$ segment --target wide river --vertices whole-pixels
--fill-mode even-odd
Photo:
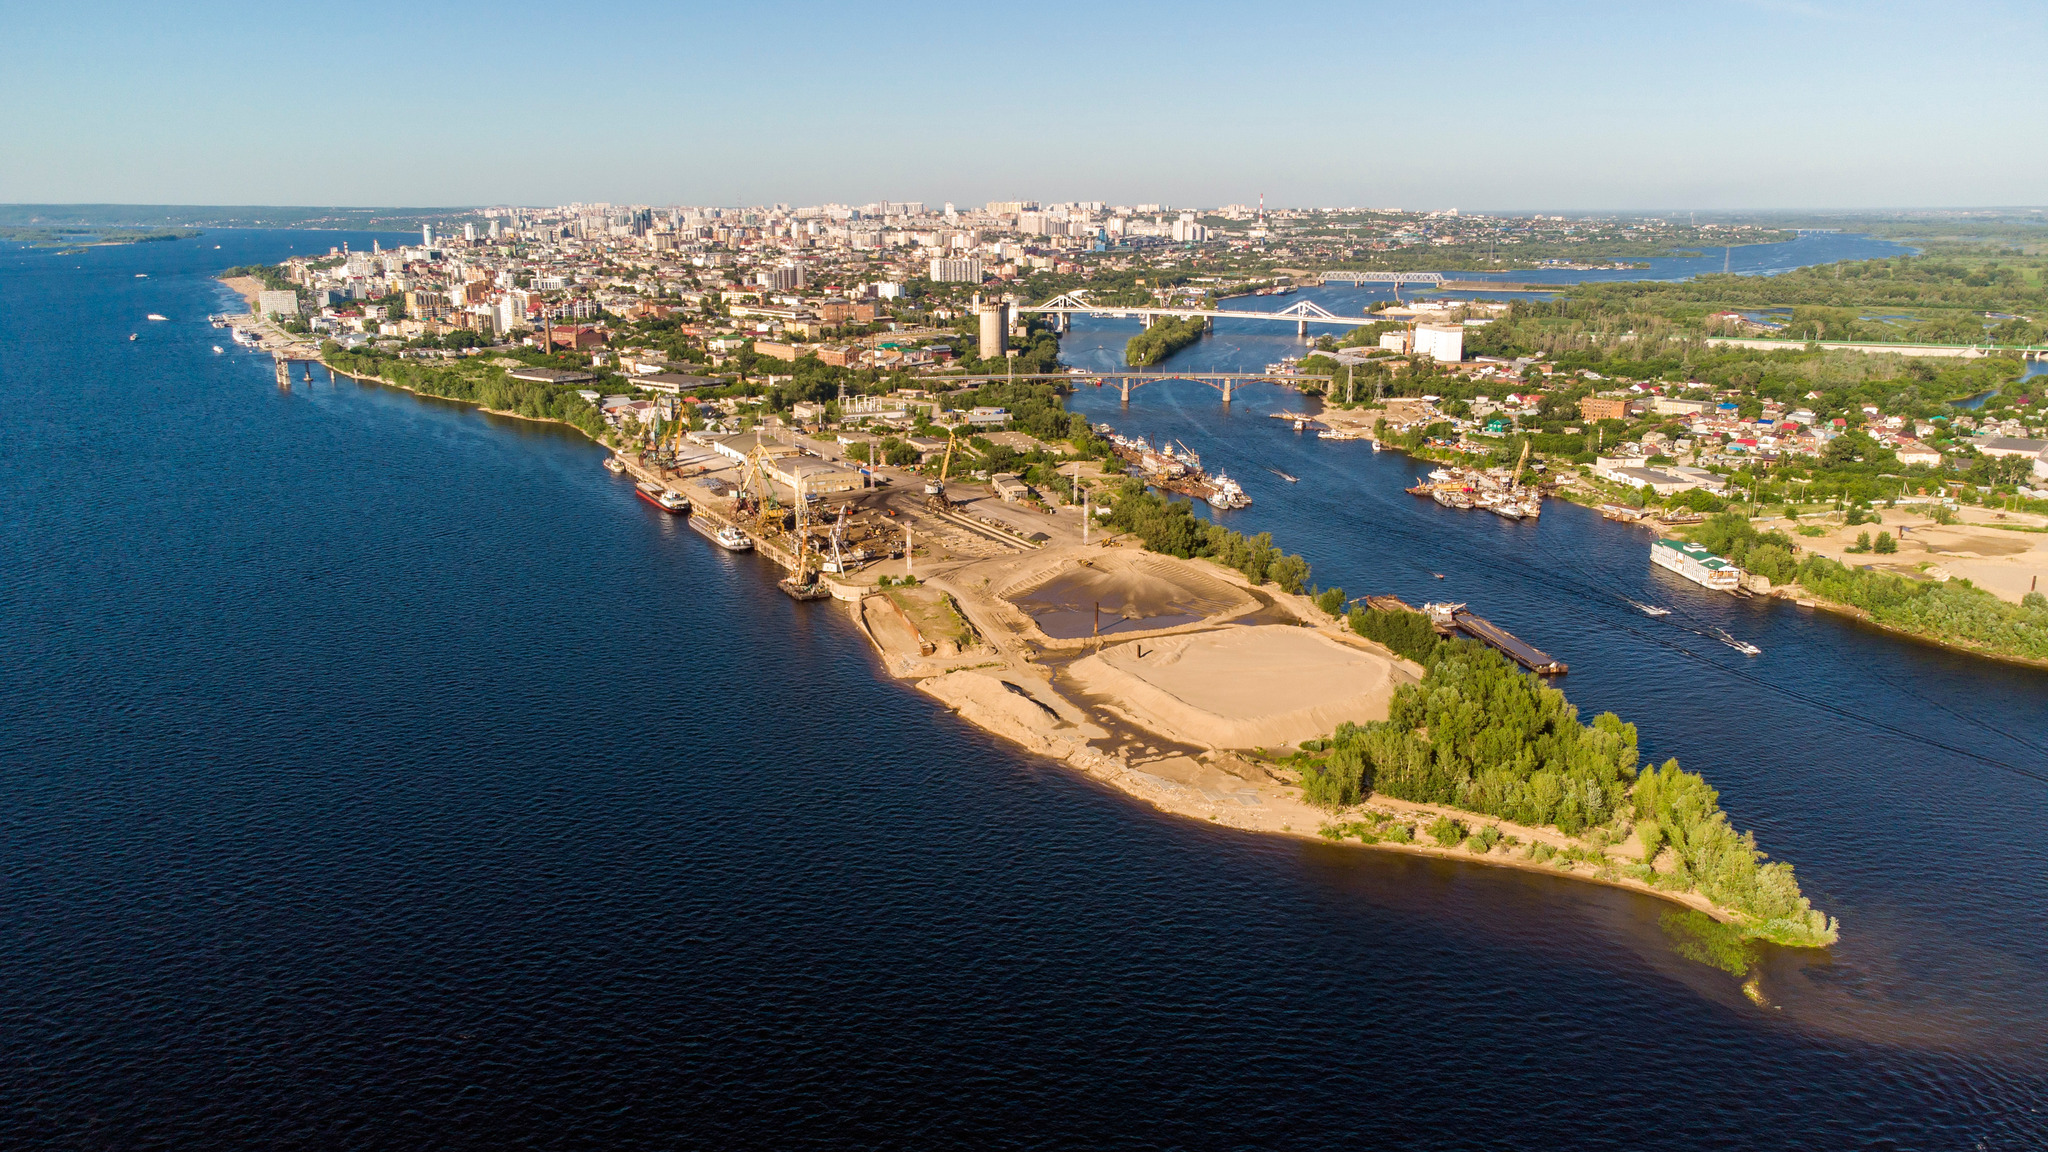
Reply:
[[[197,240],[57,254],[0,250],[0,1146],[356,1147],[925,1146],[1575,1148],[2038,1148],[2048,1143],[2048,860],[2048,678],[1899,641],[1790,607],[1714,597],[1649,569],[1646,535],[1557,503],[1534,525],[1445,510],[1402,494],[1414,467],[1398,455],[1299,437],[1265,414],[1303,403],[1271,387],[1247,390],[1229,412],[1199,383],[1079,395],[1091,418],[1184,441],[1243,480],[1258,502],[1228,519],[1308,555],[1322,584],[1470,604],[1572,664],[1563,685],[1584,712],[1613,708],[1639,725],[1648,755],[1680,757],[1845,926],[1833,951],[1767,953],[1759,1008],[1725,974],[1677,956],[1653,899],[1541,875],[1228,832],[1165,816],[979,733],[881,670],[837,608],[788,602],[758,559],[723,555],[598,467],[604,453],[578,435],[349,382],[276,388],[267,360],[235,349],[203,317],[236,304],[210,274],[337,238],[219,230]],[[1225,329],[1174,363],[1257,368],[1298,342]],[[1136,327],[1099,321],[1068,338],[1074,363],[1103,363]],[[1706,634],[1717,626],[1763,647],[1747,659]],[[1658,621],[1624,597],[1672,606]]]

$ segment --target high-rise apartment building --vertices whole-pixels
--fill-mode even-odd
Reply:
[[[983,269],[981,261],[975,258],[938,258],[930,261],[928,278],[935,282],[954,282],[979,284],[983,278]]]

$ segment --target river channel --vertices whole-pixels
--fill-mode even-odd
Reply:
[[[1650,571],[1645,536],[1559,504],[1528,526],[1413,501],[1401,456],[1301,438],[1265,415],[1303,402],[1272,387],[1247,390],[1228,412],[1198,383],[1076,397],[1091,418],[1183,440],[1243,480],[1258,502],[1229,519],[1309,556],[1323,584],[1467,602],[1572,663],[1563,685],[1584,711],[1613,708],[1641,726],[1646,751],[1707,773],[1729,809],[1845,926],[1831,953],[1767,953],[1760,1008],[1728,976],[1675,954],[1654,899],[1536,874],[1233,833],[1163,815],[980,733],[891,680],[838,609],[778,596],[763,561],[728,555],[637,499],[581,435],[347,381],[276,388],[267,360],[225,347],[203,317],[233,303],[210,275],[333,237],[212,231],[205,238],[60,255],[7,247],[0,259],[0,1142],[9,1147],[927,1146],[1577,1148],[2039,1147],[2048,1140],[2042,821],[2048,814],[2048,682],[1904,642],[1788,608],[1718,599]],[[1121,345],[1136,325],[1084,322],[1067,342],[1076,363]],[[1184,362],[1261,366],[1275,355],[1226,352],[1224,330]],[[1700,634],[1714,626],[1761,645],[1749,659]],[[1624,595],[1673,607],[1662,622],[1636,614]]]

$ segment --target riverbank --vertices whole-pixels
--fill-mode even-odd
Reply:
[[[974,725],[1034,753],[1048,756],[1162,812],[1237,830],[1537,872],[1639,892],[1740,927],[1748,918],[1693,891],[1658,886],[1622,872],[1643,862],[1633,833],[1613,845],[1441,805],[1413,803],[1377,793],[1333,812],[1305,801],[1298,772],[1276,757],[1280,750],[1327,736],[1337,714],[1358,723],[1385,719],[1392,688],[1421,679],[1423,669],[1333,620],[1303,596],[1284,595],[1205,560],[1176,560],[1117,539],[954,566],[926,583],[973,627],[977,645],[926,656],[912,632],[895,641],[882,629],[862,625],[891,676],[911,681]],[[1174,582],[1204,597],[1212,612],[1168,627],[1064,639],[1050,634],[1018,602],[1022,594],[1078,573],[1104,575],[1096,583],[1159,595],[1154,581]],[[1472,832],[1493,829],[1485,842],[1430,843],[1429,827],[1445,818]]]
[[[217,280],[242,296],[252,315],[255,313],[264,287],[261,281],[254,277],[242,276],[218,277]]]

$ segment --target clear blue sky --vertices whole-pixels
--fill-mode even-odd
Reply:
[[[723,203],[1040,198],[1214,204],[1268,197],[1269,204],[1489,208],[1741,208],[2040,204],[2048,199],[2048,85],[2041,80],[2048,16],[2040,3],[1839,3],[1834,0],[1702,0],[1692,3],[1241,4],[607,3],[56,3],[0,2],[0,201],[404,205],[585,201]]]

